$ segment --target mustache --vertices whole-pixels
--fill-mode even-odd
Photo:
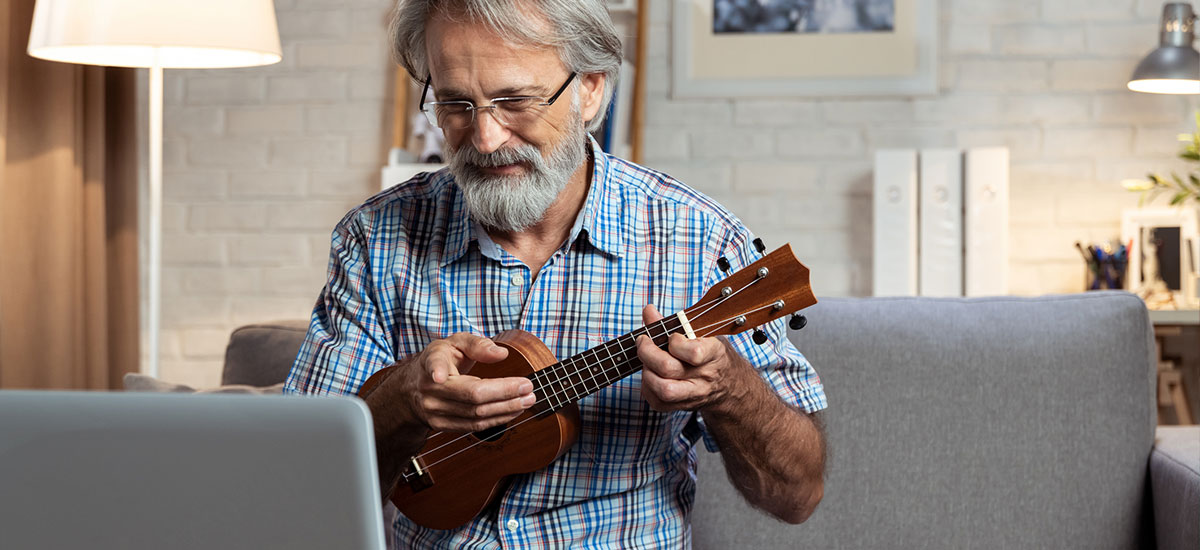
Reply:
[[[519,145],[512,147],[499,149],[489,153],[481,153],[471,145],[465,145],[458,150],[453,152],[449,155],[451,163],[461,167],[484,168],[489,168],[519,163],[527,163],[536,167],[543,165],[543,159],[537,148],[531,145]]]

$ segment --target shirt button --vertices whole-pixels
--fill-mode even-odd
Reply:
[[[520,275],[513,275],[510,280],[513,286],[519,286],[523,285],[524,281],[523,277]]]
[[[508,530],[515,532],[519,528],[519,523],[516,519],[511,519],[506,522],[506,526]]]

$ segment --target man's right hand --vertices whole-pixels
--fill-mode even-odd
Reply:
[[[508,357],[508,349],[496,345],[492,340],[467,333],[456,333],[445,339],[434,341],[419,354],[390,367],[390,372],[378,385],[362,396],[373,416],[381,487],[385,498],[389,495],[401,472],[405,461],[422,447],[430,430],[445,431],[479,431],[509,422],[535,403],[532,384],[528,379],[519,377],[483,379],[465,373],[475,362],[493,363]]]
[[[420,427],[441,431],[478,431],[509,422],[534,403],[533,385],[527,378],[519,377],[486,379],[464,374],[475,362],[492,363],[505,359],[509,352],[489,339],[467,333],[456,333],[445,339],[434,341],[419,354],[393,367],[395,371],[365,398],[372,414],[388,422],[376,422],[377,435],[418,431]]]

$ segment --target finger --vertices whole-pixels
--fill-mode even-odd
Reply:
[[[642,361],[644,370],[650,370],[661,377],[672,378],[681,378],[684,374],[684,366],[667,352],[659,348],[646,336],[642,336],[637,339],[637,349],[638,357]]]
[[[458,361],[457,354],[452,347],[442,341],[435,341],[426,348],[422,355],[423,367],[433,381],[439,384],[443,383],[451,376],[460,374],[457,367]]]
[[[452,376],[440,387],[434,390],[435,395],[472,406],[516,399],[533,398],[533,384],[529,379],[521,377],[514,377],[490,379],[482,379],[468,375]]]
[[[646,325],[656,322],[662,319],[663,317],[653,304],[647,304],[642,311],[643,324]]]
[[[447,338],[449,342],[462,352],[465,357],[471,360],[486,363],[494,363],[507,357],[508,349],[498,345],[491,339],[468,333],[456,333]]]
[[[485,418],[475,418],[463,416],[438,414],[431,416],[427,422],[431,429],[441,431],[466,432],[476,432],[508,423],[519,417],[519,413]]]
[[[508,350],[497,345],[490,339],[468,333],[456,333],[446,338],[432,342],[423,353],[426,370],[433,381],[440,384],[445,382],[448,378],[468,371],[475,361],[491,363],[507,358]]]
[[[668,352],[687,366],[698,367],[714,362],[723,357],[726,348],[718,338],[701,338],[690,340],[677,333],[671,336],[668,343]]]
[[[659,411],[690,410],[694,408],[693,403],[703,395],[702,389],[691,381],[669,379],[661,377],[654,373],[644,371],[642,379],[642,394],[652,408]]]
[[[425,404],[427,412],[430,416],[456,422],[491,422],[497,420],[514,418],[528,408],[532,401],[520,398],[481,404],[473,404],[452,400],[443,399],[436,396],[427,396]]]

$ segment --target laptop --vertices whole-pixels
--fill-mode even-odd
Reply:
[[[353,397],[319,397],[78,392],[0,391],[0,547],[7,549],[77,548],[134,550],[143,549],[384,549],[385,543],[371,419],[365,404]]]

